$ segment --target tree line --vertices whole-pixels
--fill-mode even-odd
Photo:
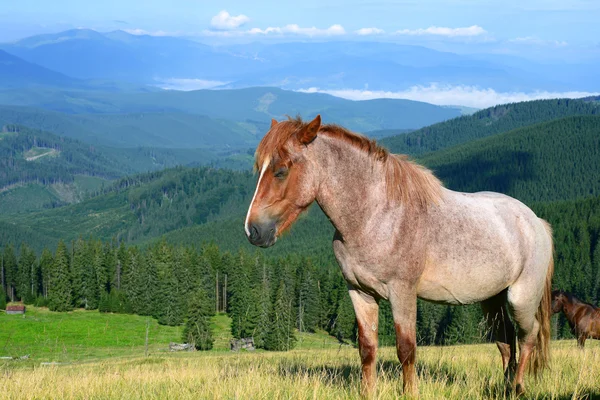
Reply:
[[[64,312],[79,308],[103,312],[128,313],[152,316],[162,325],[185,325],[183,341],[194,343],[198,349],[209,349],[213,346],[210,319],[215,313],[226,313],[231,319],[231,333],[234,338],[254,338],[256,347],[271,350],[287,350],[293,348],[297,340],[297,332],[315,332],[323,329],[342,342],[352,343],[356,340],[357,330],[354,312],[345,282],[336,264],[316,265],[310,257],[294,256],[267,258],[260,252],[222,252],[214,243],[199,248],[173,246],[163,240],[145,249],[115,241],[105,242],[93,239],[79,239],[70,243],[60,241],[54,250],[44,249],[39,256],[26,244],[21,244],[18,249],[10,243],[2,249],[0,275],[2,280],[0,290],[0,305],[7,300],[48,307],[51,311]],[[465,343],[482,340],[476,307],[473,315],[460,308],[437,306],[419,302],[419,332],[421,343]],[[387,302],[382,301],[380,314],[380,339],[382,344],[393,344],[395,336],[391,310]],[[463,325],[472,320],[473,324],[466,329]]]

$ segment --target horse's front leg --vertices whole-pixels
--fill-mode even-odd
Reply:
[[[369,295],[349,287],[349,292],[354,308],[357,320],[358,328],[358,338],[362,367],[362,378],[361,391],[363,396],[369,397],[375,394],[376,369],[376,358],[378,343],[378,304],[376,299]]]
[[[390,291],[390,303],[392,310],[396,334],[396,345],[398,358],[402,365],[403,379],[403,388],[404,394],[415,397],[418,396],[418,391],[417,378],[415,366],[416,356],[416,323],[417,301],[416,290],[413,285],[400,285]]]

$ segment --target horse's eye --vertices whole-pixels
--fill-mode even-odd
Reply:
[[[275,178],[283,180],[287,175],[288,173],[288,168],[278,168],[280,169],[276,170],[275,175],[274,173]]]

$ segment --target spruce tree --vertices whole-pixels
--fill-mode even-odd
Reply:
[[[82,268],[80,278],[80,293],[82,306],[86,309],[94,309],[98,308],[100,296],[98,281],[96,274],[95,257],[96,259],[96,250],[95,243],[91,240],[84,243],[83,253],[81,257]]]
[[[42,296],[46,299],[48,296],[48,289],[49,279],[52,268],[54,262],[54,258],[50,250],[46,248],[44,248],[40,257],[39,263],[39,267],[41,274],[41,284]]]
[[[0,284],[0,310],[5,310],[6,308],[7,303],[6,294],[3,287]]]
[[[51,311],[69,311],[73,309],[72,302],[72,290],[69,263],[68,250],[64,242],[61,240],[58,245],[49,276],[48,289],[48,306]]]
[[[229,286],[231,295],[229,299],[229,314],[232,320],[231,331],[234,338],[244,338],[253,337],[257,323],[259,311],[256,297],[256,291],[251,289],[250,273],[252,269],[254,260],[247,253],[240,251],[238,258],[238,266],[236,270],[232,271],[231,282]]]
[[[8,297],[11,301],[15,301],[16,289],[17,284],[18,280],[18,271],[17,260],[15,254],[14,246],[10,244],[5,247],[2,261],[4,268],[5,289]]]
[[[36,280],[36,257],[34,252],[24,243],[22,243],[20,251],[20,255],[18,263],[17,288],[17,294],[21,301],[27,304],[31,304],[35,301]]]
[[[349,295],[347,292],[346,295],[341,296],[339,303],[336,317],[332,332],[336,336],[341,343],[347,341],[354,342],[356,339],[356,319],[354,309]]]
[[[192,344],[198,350],[208,350],[212,349],[214,341],[210,324],[210,316],[214,314],[213,306],[203,289],[199,289],[190,298],[188,309],[188,317],[183,332],[183,341]]]
[[[297,327],[300,332],[315,332],[319,325],[320,309],[320,300],[318,284],[314,277],[315,273],[310,261],[304,260],[300,265],[298,271],[298,287],[299,291],[297,297]]]
[[[292,305],[287,294],[285,283],[281,279],[276,293],[271,314],[271,328],[266,337],[264,345],[265,349],[273,351],[287,351],[293,348],[297,340],[295,332],[294,321],[292,315]]]
[[[81,307],[85,307],[84,293],[84,277],[86,265],[86,259],[85,261],[86,253],[83,240],[80,238],[72,244],[71,272],[72,282],[72,287],[73,303],[76,308]]]
[[[257,348],[265,348],[265,342],[271,326],[271,319],[270,321],[272,307],[271,296],[270,279],[267,273],[267,267],[263,262],[262,269],[262,277],[260,286],[257,286],[257,291],[256,298],[258,302],[258,316],[256,328],[254,336],[254,343]]]
[[[156,264],[158,275],[158,286],[157,301],[154,315],[158,320],[159,324],[174,326],[179,325],[183,322],[185,314],[185,309],[182,296],[180,294],[180,284],[177,278],[178,274],[177,268],[180,266],[175,261],[173,254],[173,249],[163,239],[155,248],[153,252],[153,260]]]

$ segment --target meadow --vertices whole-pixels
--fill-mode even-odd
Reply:
[[[324,333],[300,334],[297,349],[287,352],[244,352],[234,353],[227,351],[229,320],[225,315],[218,315],[212,320],[216,338],[214,351],[207,352],[170,353],[166,350],[170,341],[180,341],[180,328],[161,326],[145,317],[82,311],[67,313],[52,313],[43,309],[31,308],[25,317],[0,314],[0,356],[16,356],[31,354],[28,360],[0,360],[0,399],[31,399],[50,398],[73,399],[222,399],[349,399],[359,397],[360,381],[360,364],[357,350],[349,345],[341,346]],[[493,344],[418,348],[418,370],[421,398],[504,399],[499,353]],[[552,341],[552,368],[536,381],[532,376],[527,379],[528,391],[523,399],[600,399],[600,341],[588,341],[585,350],[579,350],[572,340]],[[384,347],[379,350],[377,399],[400,398],[401,372],[393,347]],[[145,355],[145,332],[149,320],[149,355]]]

